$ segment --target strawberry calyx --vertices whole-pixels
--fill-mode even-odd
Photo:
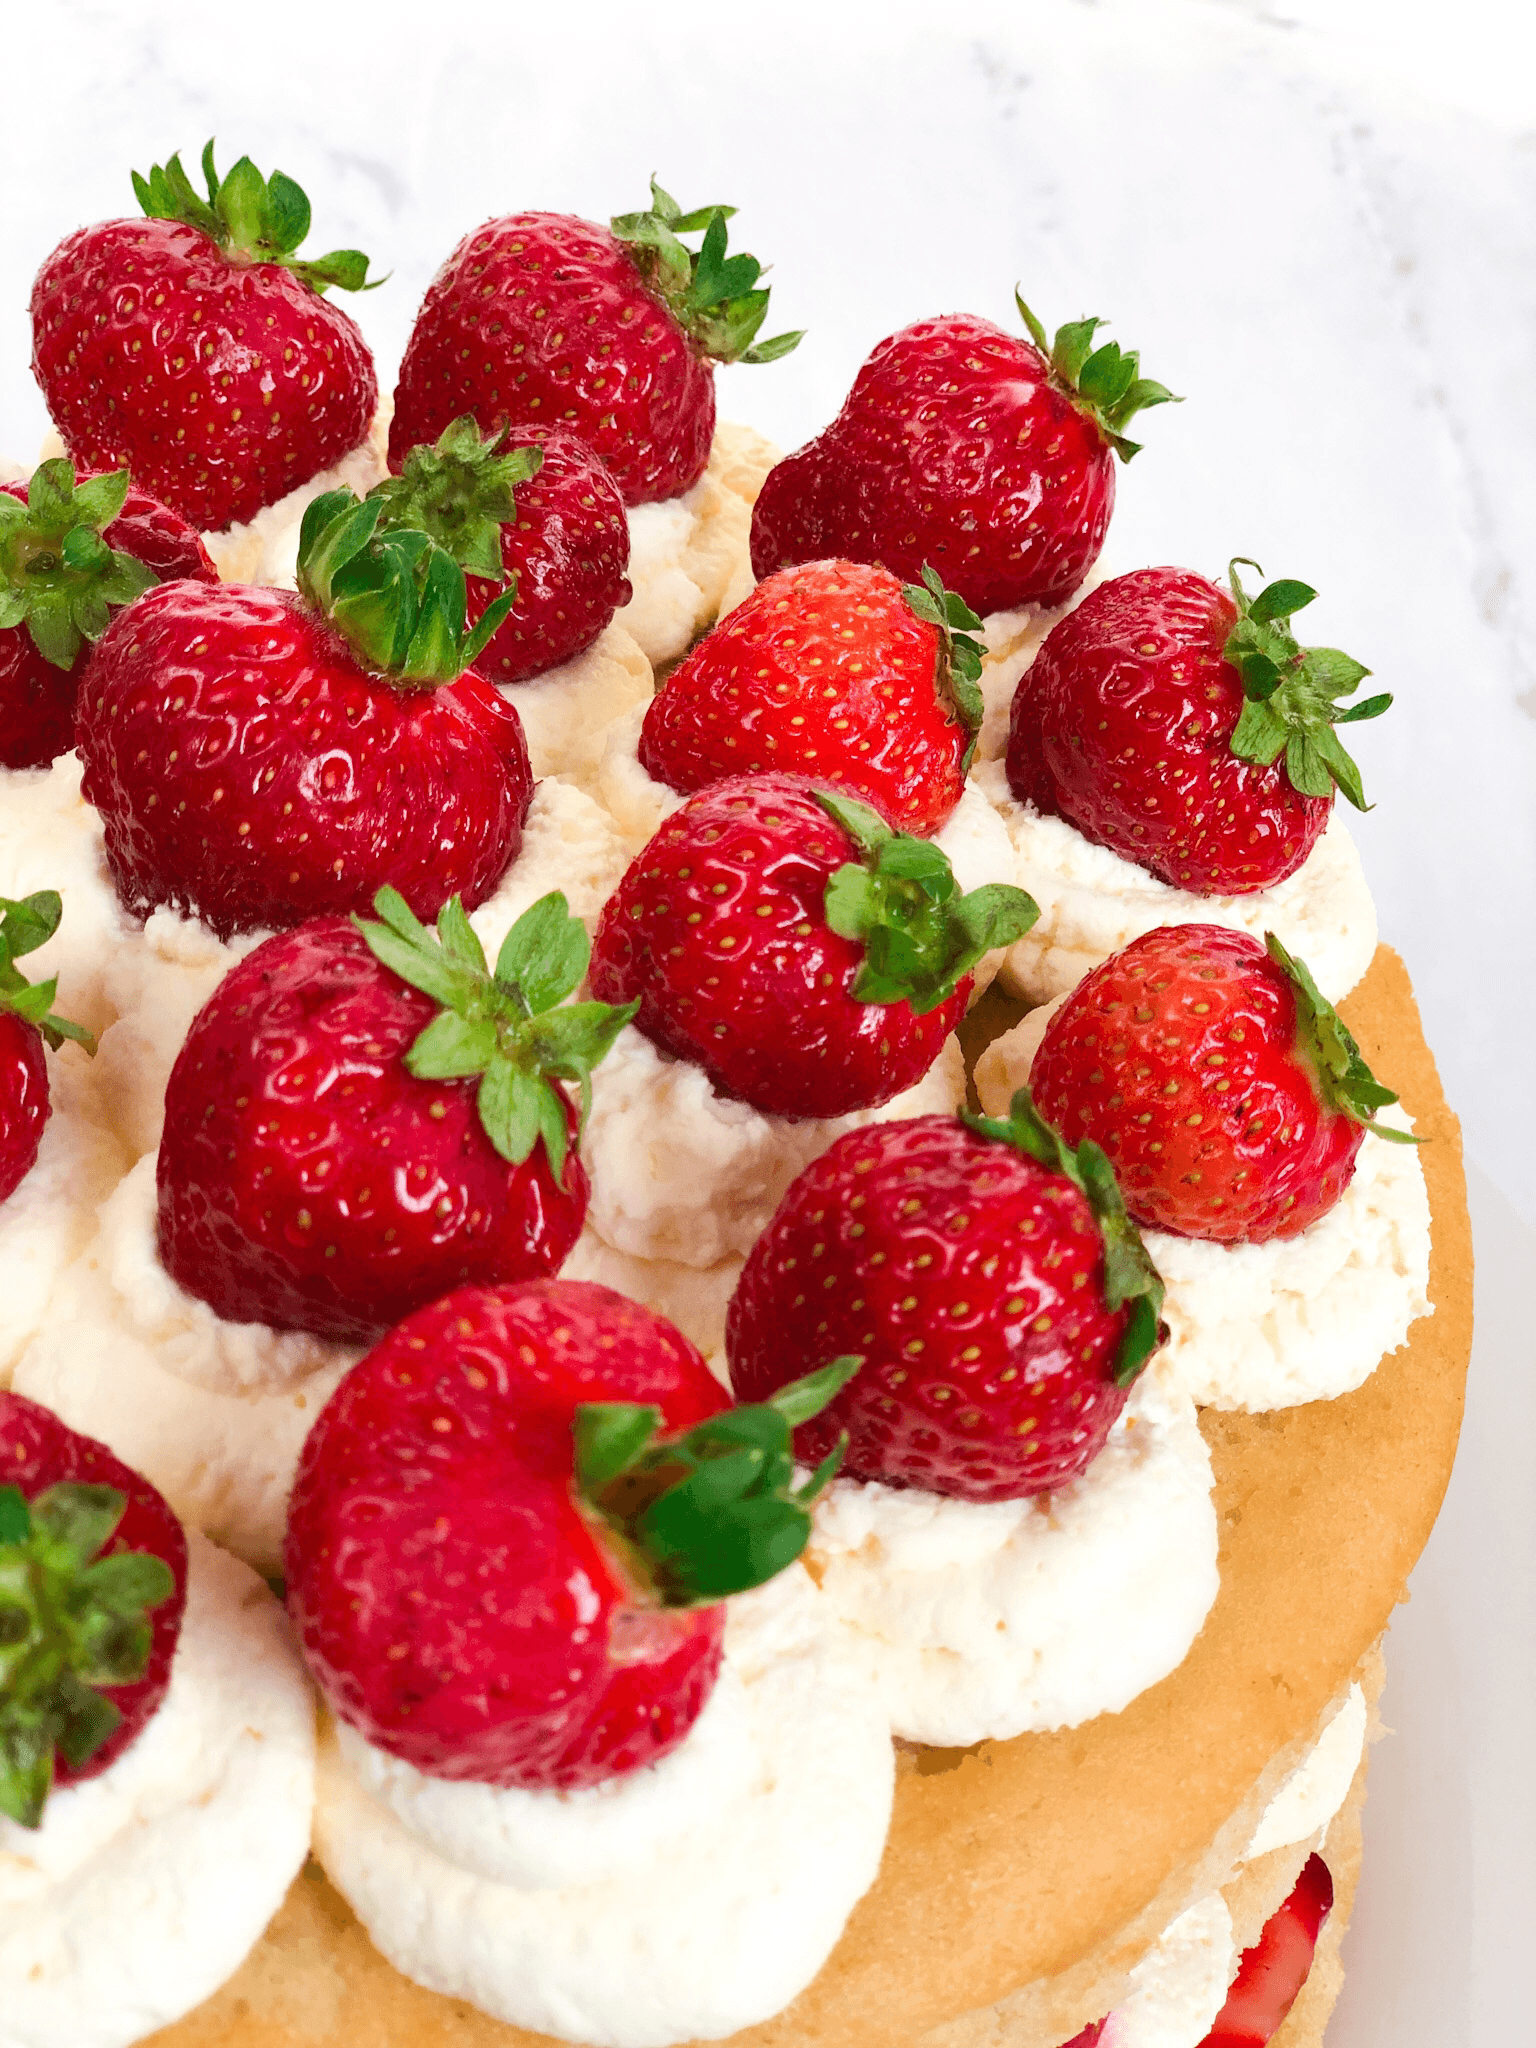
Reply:
[[[349,489],[341,488],[317,497],[306,510],[301,528],[297,582],[302,596],[337,628],[367,665],[397,684],[429,689],[454,680],[472,665],[515,604],[515,589],[503,591],[467,633],[465,573],[451,553],[424,531],[387,524],[385,499],[373,496],[361,501]]]
[[[279,170],[265,180],[250,158],[243,156],[221,180],[215,168],[213,139],[202,151],[201,165],[207,188],[207,200],[199,196],[176,153],[162,166],[154,165],[147,179],[136,171],[131,173],[135,194],[146,217],[180,222],[207,233],[233,261],[280,264],[322,296],[331,285],[350,291],[373,289],[386,280],[367,278],[368,258],[360,251],[342,248],[317,259],[298,259],[295,253],[310,229],[311,203],[300,186]]]
[[[617,1540],[621,1556],[638,1586],[664,1607],[705,1606],[768,1581],[800,1557],[811,1532],[810,1508],[837,1472],[849,1443],[845,1432],[804,1485],[794,1486],[793,1431],[832,1401],[863,1363],[862,1356],[846,1355],[778,1389],[767,1402],[730,1408],[676,1437],[658,1437],[661,1409],[640,1403],[588,1403],[578,1407],[573,1425],[578,1504]]]
[[[500,529],[516,519],[515,486],[534,477],[543,464],[543,450],[536,446],[507,446],[510,428],[483,437],[473,414],[464,414],[450,423],[433,446],[416,446],[406,456],[400,473],[386,478],[367,495],[383,502],[382,530],[409,529],[425,533],[470,575],[509,585],[515,596],[516,580],[503,566]]]
[[[418,1035],[405,1057],[406,1068],[418,1079],[443,1080],[481,1076],[476,1105],[486,1136],[508,1164],[521,1165],[541,1137],[556,1183],[563,1188],[568,1146],[567,1097],[556,1081],[574,1081],[580,1090],[579,1132],[591,1108],[591,1074],[640,1005],[565,1001],[586,975],[590,954],[589,936],[558,890],[538,900],[515,922],[499,950],[494,975],[457,894],[438,913],[435,935],[419,922],[396,890],[385,886],[373,898],[378,925],[355,915],[352,921],[379,962],[440,1004],[440,1013]]]
[[[1264,934],[1267,953],[1291,981],[1295,995],[1297,1052],[1315,1075],[1324,1101],[1372,1134],[1399,1144],[1418,1144],[1424,1140],[1409,1131],[1376,1121],[1376,1110],[1399,1101],[1399,1096],[1376,1080],[1360,1052],[1358,1044],[1334,1008],[1321,993],[1305,963],[1290,954],[1273,931]]]
[[[989,884],[961,896],[948,858],[935,843],[891,828],[871,807],[843,794],[817,788],[811,796],[854,840],[864,859],[838,867],[827,884],[823,912],[832,931],[863,944],[866,953],[851,992],[858,1001],[886,1004],[904,1000],[918,1016],[939,1007],[988,950],[1012,944],[1035,924],[1040,908],[1026,892],[1006,884]]]
[[[57,1051],[66,1038],[78,1043],[92,1056],[97,1048],[94,1035],[83,1026],[55,1014],[52,1007],[57,991],[57,976],[36,984],[29,983],[13,962],[38,948],[54,935],[62,918],[62,901],[57,891],[41,891],[19,901],[0,897],[0,1010],[9,1011],[37,1027],[50,1047]]]
[[[112,1487],[66,1482],[49,1487],[30,1502],[15,1485],[0,1485],[0,1811],[26,1828],[38,1827],[53,1779],[55,1751],[78,1770],[121,1724],[121,1711],[97,1689],[127,1684],[143,1676],[153,1644],[148,1612],[172,1596],[176,1581],[166,1561],[147,1551],[100,1556],[126,1511],[126,1495]]]
[[[982,628],[982,620],[957,593],[947,591],[937,571],[924,562],[920,584],[902,586],[902,594],[915,616],[939,629],[940,647],[935,686],[941,699],[950,700],[970,736],[960,765],[962,773],[969,772],[986,709],[980,683],[985,649],[982,642],[972,636]]]
[[[78,483],[73,463],[63,456],[42,463],[29,481],[26,502],[0,491],[0,629],[25,625],[36,651],[57,668],[71,669],[84,642],[100,639],[114,610],[130,603],[159,580],[154,571],[129,553],[109,548],[101,534],[122,512],[130,482],[126,469]]]
[[[1224,645],[1223,656],[1241,675],[1246,702],[1230,740],[1232,754],[1268,767],[1284,754],[1286,776],[1300,795],[1329,798],[1336,786],[1357,810],[1366,810],[1359,770],[1336,736],[1334,726],[1376,718],[1392,704],[1392,694],[1381,693],[1343,710],[1335,700],[1350,695],[1371,671],[1337,648],[1300,648],[1289,628],[1289,618],[1317,597],[1314,589],[1296,580],[1276,580],[1250,600],[1236,575],[1239,561],[1264,574],[1250,558],[1234,558],[1229,567],[1230,587],[1239,616]]]
[[[1160,404],[1184,400],[1159,382],[1140,376],[1138,350],[1122,351],[1115,341],[1094,346],[1095,331],[1105,323],[1096,316],[1061,325],[1052,342],[1016,287],[1015,303],[1032,340],[1046,361],[1056,385],[1078,409],[1094,420],[1121,461],[1128,462],[1143,445],[1127,438],[1123,430],[1137,412]]]
[[[787,332],[760,343],[754,340],[766,316],[770,292],[758,284],[764,270],[755,257],[741,251],[727,257],[727,220],[737,211],[733,206],[709,205],[684,213],[675,200],[651,177],[652,206],[647,210],[611,218],[611,231],[624,243],[644,282],[662,301],[702,354],[718,362],[765,363],[786,355],[800,343],[804,331]],[[689,251],[681,238],[703,230],[703,241],[698,252]]]
[[[1112,1165],[1100,1146],[1087,1137],[1074,1149],[1038,1111],[1027,1087],[1021,1087],[1012,1097],[1008,1119],[995,1119],[963,1108],[958,1115],[977,1134],[1011,1144],[1051,1172],[1066,1176],[1088,1200],[1103,1240],[1105,1301],[1111,1312],[1128,1305],[1130,1313],[1117,1350],[1114,1378],[1118,1387],[1130,1386],[1169,1333],[1159,1318],[1166,1288],[1125,1205]]]

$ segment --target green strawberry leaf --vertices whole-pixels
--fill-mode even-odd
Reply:
[[[921,569],[922,584],[903,586],[903,595],[915,615],[938,628],[941,638],[934,684],[940,701],[952,704],[970,737],[961,763],[962,773],[970,770],[986,706],[979,684],[984,658],[984,644],[973,636],[982,629],[983,622],[958,594],[946,590],[937,571],[926,562]]]
[[[507,933],[496,962],[497,982],[519,993],[530,1014],[553,1009],[575,990],[586,974],[590,958],[590,940],[583,925],[571,916],[563,893],[553,892],[526,910]]]
[[[727,222],[736,209],[720,205],[683,212],[653,176],[651,183],[652,204],[649,210],[612,217],[610,225],[615,236],[624,243],[641,277],[664,304],[697,349],[715,361],[761,363],[778,359],[799,343],[801,333],[783,334],[761,342],[756,339],[767,313],[769,290],[758,287],[763,268],[754,256],[740,252],[729,256]],[[699,251],[690,252],[683,238],[703,231]]]
[[[407,454],[400,474],[386,478],[368,495],[384,504],[383,526],[424,531],[469,574],[501,584],[509,580],[502,558],[502,529],[516,522],[516,487],[539,473],[544,455],[538,446],[507,447],[508,429],[483,437],[472,414],[454,419],[432,447],[417,447]]]
[[[65,671],[74,666],[84,643],[99,639],[115,609],[130,603],[158,580],[155,573],[131,555],[108,547],[101,532],[120,515],[130,481],[126,470],[93,479],[76,488],[74,465],[65,457],[42,463],[30,481],[25,509],[8,494],[0,494],[0,629],[25,625],[39,654]]]
[[[311,206],[301,187],[280,170],[266,180],[249,158],[243,156],[221,180],[215,164],[213,139],[204,145],[201,161],[207,192],[206,201],[196,193],[176,153],[162,166],[153,166],[147,177],[131,172],[134,192],[145,216],[182,222],[201,230],[232,256],[246,262],[279,264],[321,294],[333,283],[347,290],[373,289],[385,279],[367,279],[367,258],[356,250],[337,250],[317,259],[298,259],[295,253],[310,229]]]
[[[1054,383],[1084,413],[1094,420],[1121,461],[1129,461],[1141,448],[1125,436],[1124,429],[1136,413],[1164,403],[1179,403],[1184,401],[1161,383],[1140,377],[1138,351],[1122,351],[1115,341],[1093,346],[1097,329],[1104,324],[1097,316],[1063,324],[1049,343],[1045,328],[1015,288],[1015,301],[1021,318],[1036,349],[1044,357]]]
[[[1323,1101],[1379,1137],[1399,1144],[1417,1144],[1424,1141],[1411,1132],[1375,1122],[1375,1111],[1400,1099],[1374,1078],[1356,1042],[1334,1007],[1323,997],[1305,963],[1290,954],[1274,932],[1265,933],[1267,954],[1290,979],[1296,1001],[1297,1054],[1315,1075]]]
[[[62,905],[57,891],[41,891],[21,900],[0,898],[0,1011],[8,1010],[39,1028],[47,1044],[56,1051],[66,1039],[77,1043],[92,1056],[97,1048],[94,1035],[78,1024],[53,1012],[57,981],[55,976],[39,984],[30,984],[13,963],[46,942],[59,927]]]

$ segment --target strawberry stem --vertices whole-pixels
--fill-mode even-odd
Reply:
[[[1058,388],[1084,413],[1094,420],[1121,460],[1128,462],[1143,445],[1128,439],[1122,431],[1137,412],[1160,404],[1184,401],[1159,382],[1140,377],[1138,351],[1122,351],[1115,341],[1093,347],[1095,331],[1104,323],[1097,315],[1062,325],[1049,342],[1044,327],[1015,288],[1015,303],[1035,346],[1043,356]]]
[[[387,280],[367,278],[368,258],[354,249],[337,250],[317,259],[300,259],[294,254],[310,229],[311,209],[306,193],[280,170],[265,180],[249,157],[242,157],[221,180],[215,168],[213,139],[202,152],[202,167],[208,198],[200,198],[176,153],[162,166],[153,166],[148,177],[131,172],[135,194],[146,217],[179,221],[209,235],[229,256],[253,263],[273,263],[288,269],[320,295],[333,285],[348,291],[371,290]]]
[[[1394,1143],[1413,1144],[1424,1142],[1411,1132],[1376,1122],[1376,1110],[1399,1101],[1399,1097],[1375,1079],[1359,1050],[1359,1046],[1333,1006],[1322,995],[1304,962],[1288,953],[1276,934],[1267,932],[1264,939],[1269,956],[1290,979],[1295,994],[1297,1051],[1316,1076],[1323,1101],[1372,1133]]]
[[[902,593],[914,615],[938,628],[941,637],[935,684],[940,701],[951,701],[971,737],[961,762],[961,773],[968,772],[974,757],[985,712],[984,696],[979,686],[984,657],[984,645],[972,635],[981,630],[984,622],[957,593],[947,591],[937,571],[924,562],[919,585],[904,585]]]
[[[626,245],[640,275],[703,354],[719,362],[766,363],[789,353],[803,337],[803,331],[784,333],[760,343],[754,340],[766,316],[770,293],[758,283],[764,271],[756,258],[742,251],[727,257],[727,221],[737,209],[717,204],[686,212],[651,178],[652,207],[642,212],[612,217],[611,231]],[[698,252],[689,251],[681,238],[703,230],[703,241]]]
[[[56,977],[31,985],[13,963],[43,945],[57,931],[62,915],[61,896],[55,891],[41,891],[19,901],[0,897],[0,1010],[9,1011],[37,1027],[50,1047],[57,1050],[66,1038],[80,1044],[92,1056],[96,1050],[95,1036],[82,1026],[52,1012],[58,982]]]
[[[502,565],[501,528],[516,521],[515,485],[535,477],[543,463],[543,450],[536,446],[506,446],[509,429],[483,437],[473,415],[465,413],[448,426],[433,447],[419,446],[407,453],[400,474],[386,478],[368,494],[384,504],[379,530],[411,529],[425,533],[468,574],[507,585],[515,597],[516,581]]]
[[[84,643],[99,640],[116,608],[124,607],[159,581],[154,571],[128,553],[109,549],[101,534],[121,514],[130,482],[126,469],[77,484],[75,467],[67,458],[55,458],[41,464],[30,480],[26,505],[8,492],[0,492],[0,629],[26,625],[32,643],[46,660],[65,671],[73,666]]]

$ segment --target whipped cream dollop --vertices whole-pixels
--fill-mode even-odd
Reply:
[[[653,2048],[731,2034],[780,2012],[816,1975],[880,1864],[895,1779],[888,1727],[873,1691],[846,1652],[808,1575],[796,1564],[771,1583],[730,1602],[720,1680],[699,1721],[679,1750],[650,1769],[567,1794],[435,1782],[339,1731],[322,1748],[315,1836],[317,1854],[383,1954],[413,1980],[516,2025],[601,2048]]]
[[[498,685],[501,695],[517,709],[525,731],[533,772],[537,777],[560,776],[587,790],[596,784],[610,730],[633,712],[641,717],[655,690],[651,661],[618,615],[582,654],[523,683]]]
[[[1015,610],[988,614],[982,622],[983,667],[980,682],[984,706],[983,722],[978,737],[977,758],[983,762],[1001,758],[1006,751],[1013,698],[1020,678],[1032,664],[1051,628],[1078,606],[1089,593],[1108,578],[1097,562],[1072,597],[1059,607],[1045,608],[1031,604]]]
[[[34,982],[57,976],[56,1012],[100,1033],[116,1014],[107,983],[111,964],[120,946],[132,939],[135,927],[122,911],[106,864],[99,815],[81,796],[82,763],[72,750],[44,769],[0,770],[0,893],[17,900],[44,889],[58,891],[62,904],[61,923],[51,939],[25,958],[24,973]]]
[[[268,585],[290,590],[296,588],[298,551],[303,517],[311,503],[326,492],[346,487],[362,498],[388,474],[387,443],[394,401],[386,398],[378,408],[365,439],[339,461],[257,513],[252,520],[201,536],[222,582],[244,585]]]
[[[838,1478],[818,1505],[809,1555],[827,1601],[861,1643],[897,1736],[947,1747],[1076,1725],[1100,1713],[1118,1711],[1182,1662],[1218,1592],[1217,1533],[1210,1460],[1189,1397],[1165,1381],[1155,1360],[1139,1378],[1104,1448],[1078,1479],[1055,1493],[1001,1503],[975,1504],[923,1490]]]
[[[1359,982],[1374,955],[1377,933],[1375,910],[1354,843],[1337,809],[1302,867],[1272,888],[1238,896],[1203,896],[1172,887],[1105,846],[1097,846],[1064,819],[1041,814],[1013,798],[1001,760],[978,763],[972,776],[1005,821],[1016,856],[1014,880],[1038,901],[1042,913],[1034,928],[1011,947],[1002,973],[1006,985],[1026,1002],[1043,1003],[1069,989],[1103,959],[1155,927],[1204,922],[1244,930],[1259,938],[1272,929],[1292,953],[1306,962],[1324,995],[1337,1003]]]
[[[0,1980],[5,1988],[0,2033],[9,2048],[126,2048],[196,2007],[234,1974],[275,1913],[307,1853],[314,1800],[314,1709],[307,1680],[275,1598],[250,1570],[191,1532],[186,1614],[165,1699],[136,1741],[99,1777],[53,1792],[37,1831],[0,1817]]]

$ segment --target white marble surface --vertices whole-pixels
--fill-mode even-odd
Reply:
[[[1531,1349],[1512,1289],[1535,1249],[1536,1067],[1527,1054],[1536,972],[1536,509],[1526,478],[1536,454],[1536,77],[1527,12],[1516,0],[1030,0],[984,4],[613,5],[267,5],[261,35],[234,12],[188,22],[142,0],[55,0],[8,16],[0,255],[0,452],[31,453],[44,417],[25,370],[29,278],[52,243],[82,221],[133,210],[127,172],[218,134],[225,162],[243,149],[301,179],[315,204],[314,247],[360,244],[392,280],[357,308],[390,380],[423,285],[459,234],[490,214],[532,204],[602,216],[640,204],[653,168],[684,202],[735,200],[740,240],[775,265],[772,327],[807,326],[808,341],[783,364],[722,375],[721,406],[792,445],[825,422],[872,343],[908,318],[963,307],[1008,323],[1015,279],[1049,323],[1095,311],[1189,402],[1147,418],[1146,451],[1126,473],[1108,555],[1117,567],[1170,558],[1214,571],[1236,552],[1318,586],[1314,636],[1355,652],[1399,698],[1385,721],[1356,731],[1373,812],[1357,832],[1387,937],[1404,952],[1482,1183],[1477,1217],[1484,1292],[1510,1306],[1480,1337],[1476,1450],[1400,1629],[1389,1712],[1406,1736],[1383,1754],[1370,1831],[1382,1843],[1350,1949],[1357,1980],[1329,2038],[1343,2048],[1515,2038],[1518,1912],[1531,1913],[1532,1764],[1510,1732],[1518,1691],[1506,1644],[1530,1636],[1536,1528],[1500,1503],[1524,1478],[1499,1431],[1506,1389],[1526,1385]],[[1500,1609],[1479,1606],[1479,1537],[1499,1547]],[[1507,1859],[1519,1813],[1524,1856]]]

